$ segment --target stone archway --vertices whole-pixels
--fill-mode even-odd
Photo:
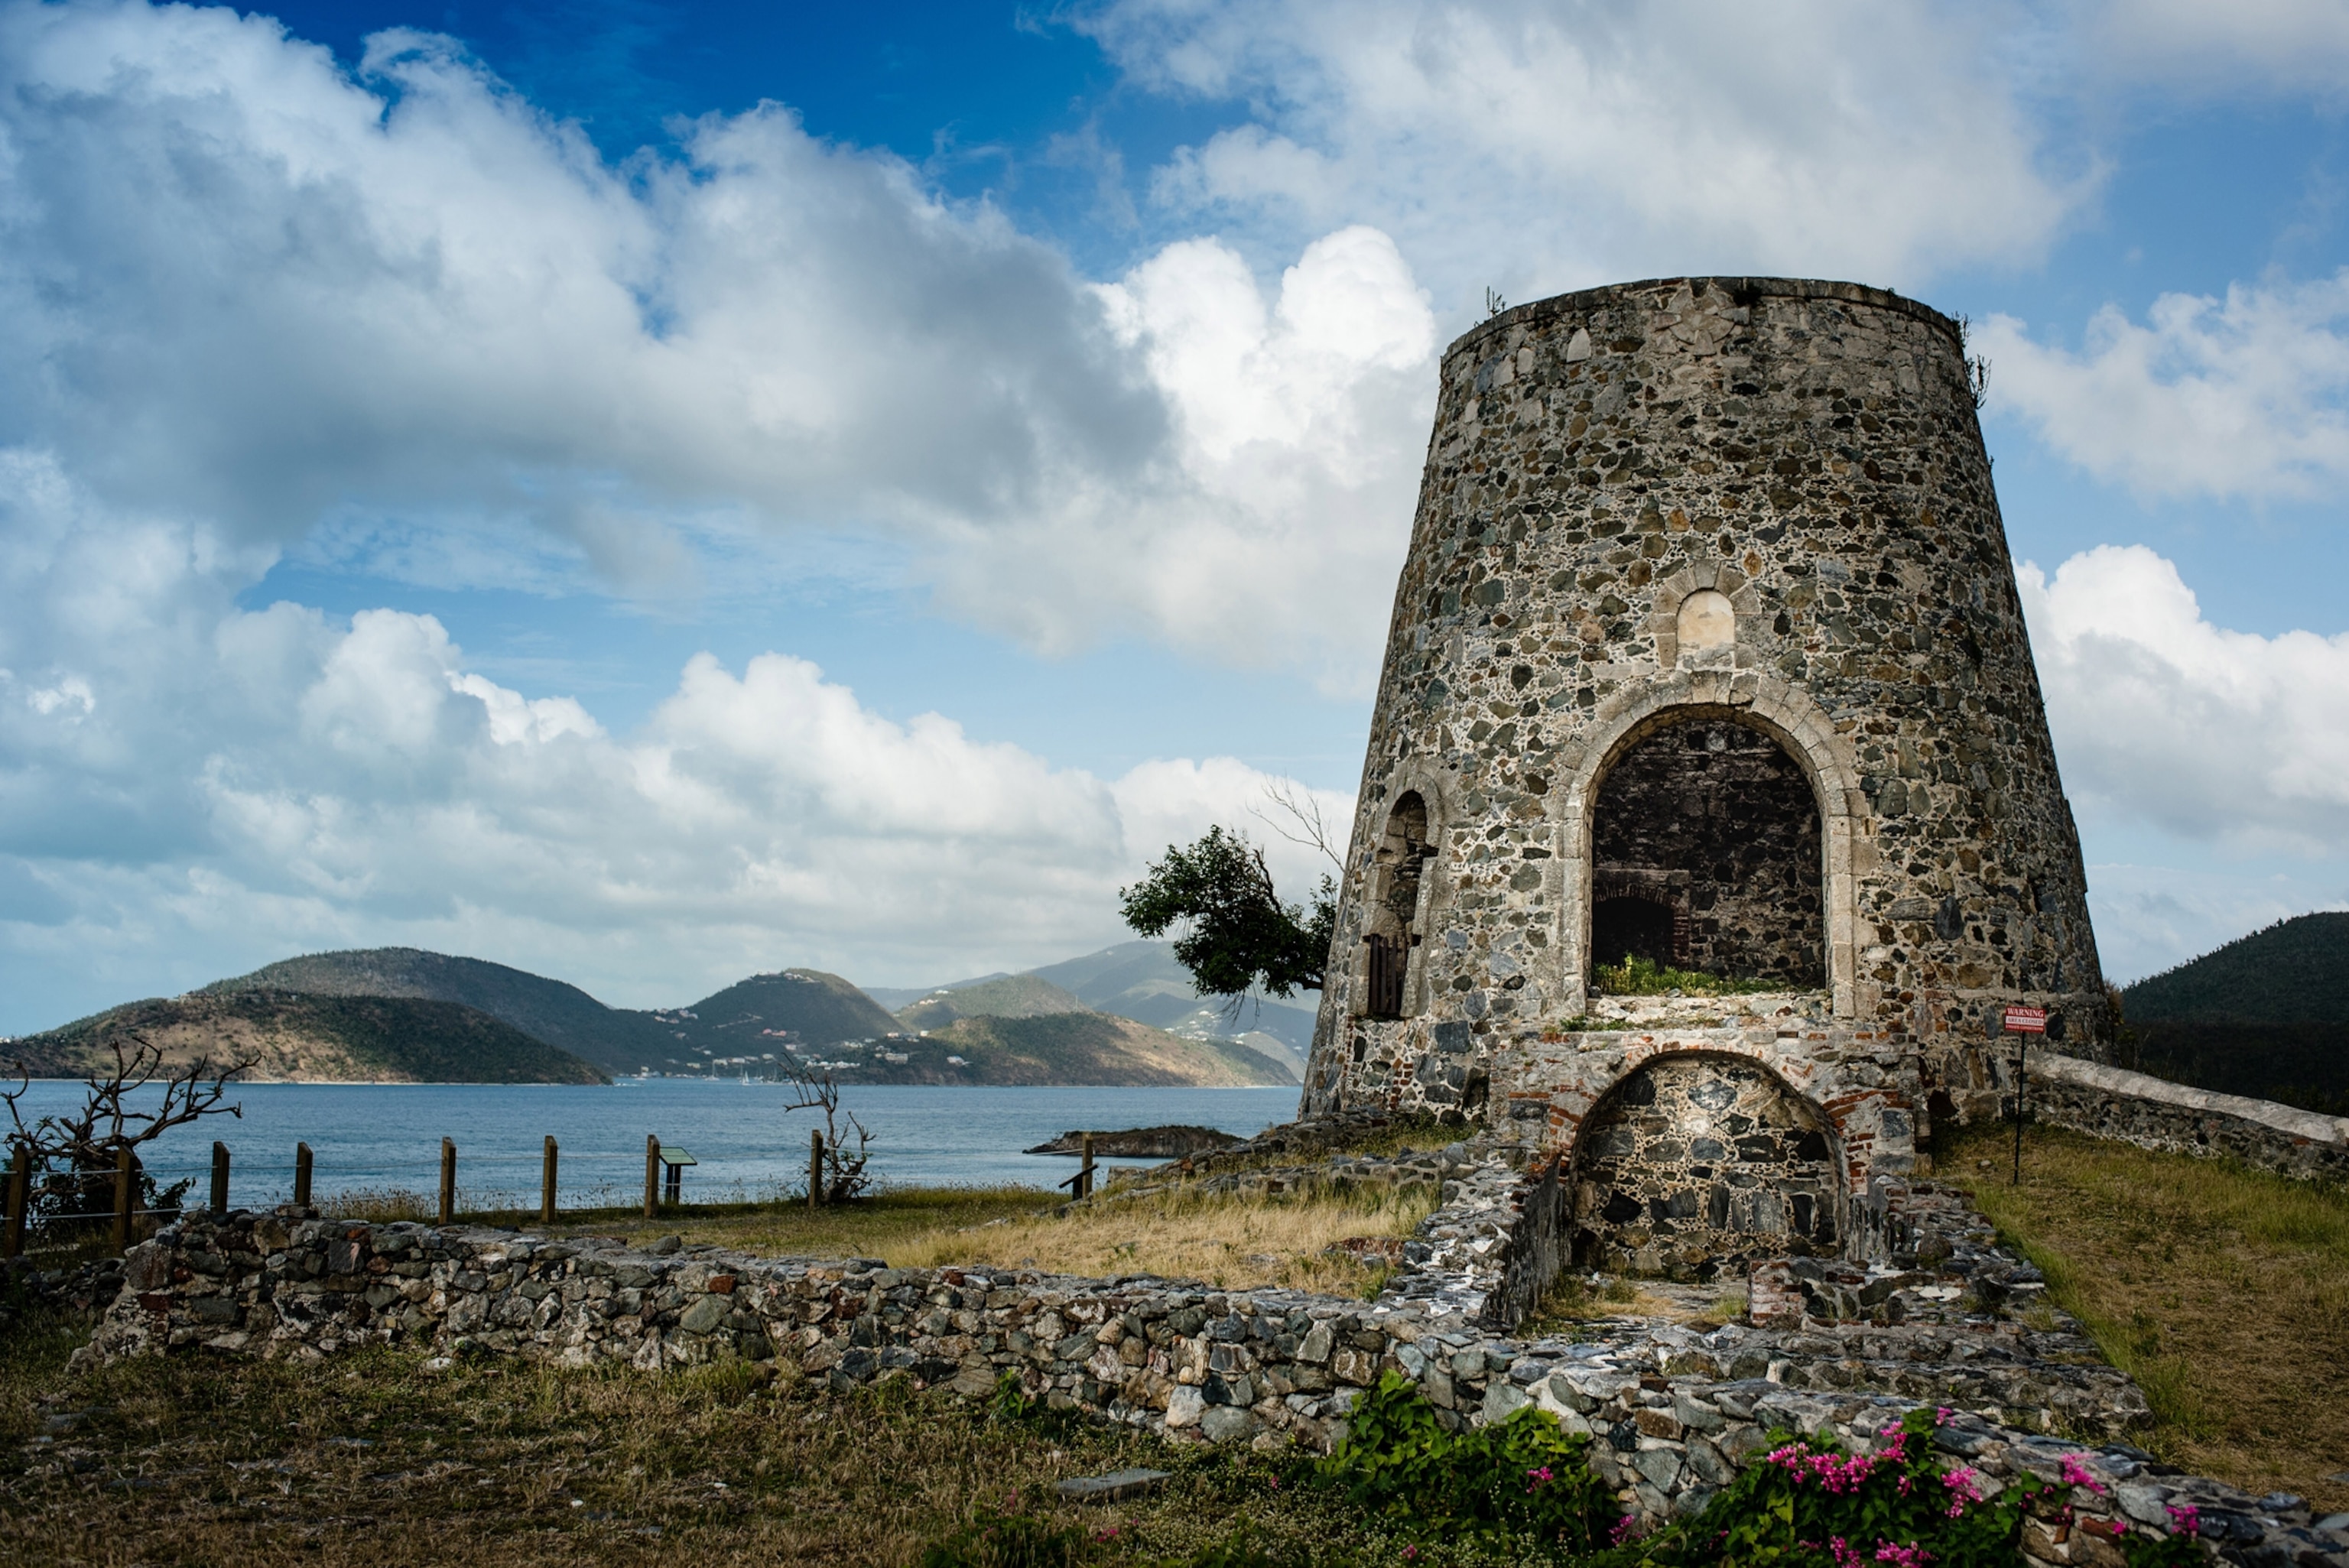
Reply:
[[[1623,755],[1661,730],[1695,720],[1723,720],[1758,732],[1775,742],[1798,769],[1816,799],[1819,833],[1819,915],[1824,977],[1835,1016],[1856,1016],[1860,1000],[1855,865],[1871,847],[1868,810],[1849,742],[1810,698],[1783,681],[1756,671],[1688,670],[1620,695],[1602,707],[1587,739],[1565,750],[1551,799],[1558,828],[1557,956],[1547,971],[1569,1015],[1587,1006],[1594,904],[1617,890],[1602,886],[1593,858],[1593,832],[1600,789],[1609,772]]]
[[[1599,780],[1592,824],[1591,965],[1618,965],[1628,955],[1705,973],[1809,990],[1825,985],[1821,900],[1823,860],[1816,792],[1793,757],[1766,731],[1717,716],[1692,715],[1654,728],[1619,752]]]
[[[1571,1158],[1571,1256],[1574,1266],[1707,1281],[1725,1267],[1756,1257],[1837,1253],[1844,1242],[1842,1158],[1830,1118],[1760,1062],[1724,1051],[1677,1051],[1655,1055],[1629,1071],[1603,1095],[1582,1122]]]

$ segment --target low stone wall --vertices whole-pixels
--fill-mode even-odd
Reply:
[[[2027,1110],[2034,1120],[2156,1150],[2201,1156],[2230,1156],[2251,1165],[2301,1178],[2349,1181],[2349,1118],[2327,1116],[2272,1102],[2209,1091],[2053,1051],[2031,1050],[2026,1056]],[[2000,1100],[2013,1094],[2012,1054],[1986,1054],[1985,1065],[1995,1088],[1971,1096],[1967,1114],[1987,1119],[2001,1115]]]
[[[1864,1448],[1920,1402],[1967,1409],[1943,1434],[1942,1446],[1992,1477],[2053,1470],[2071,1454],[2107,1488],[2079,1517],[2126,1517],[2158,1527],[2164,1506],[2191,1501],[2242,1562],[2348,1563],[2349,1537],[2322,1537],[2291,1500],[2259,1499],[2164,1470],[2125,1444],[2047,1438],[2047,1427],[2118,1434],[2145,1414],[2137,1389],[2065,1325],[2044,1332],[1940,1295],[1930,1274],[1897,1278],[1863,1307],[1878,1321],[1829,1323],[1794,1310],[1775,1327],[1616,1319],[1586,1325],[1577,1339],[1508,1340],[1482,1331],[1456,1292],[1365,1304],[1283,1291],[1227,1291],[1144,1276],[1092,1280],[986,1269],[895,1270],[872,1260],[765,1259],[703,1248],[646,1249],[492,1230],[328,1222],[287,1212],[184,1221],[136,1249],[86,1358],[192,1351],[317,1359],[365,1344],[408,1345],[446,1355],[502,1352],[570,1366],[620,1361],[649,1371],[731,1358],[785,1361],[843,1389],[893,1374],[980,1397],[1007,1371],[1048,1405],[1159,1432],[1173,1440],[1333,1447],[1358,1395],[1390,1369],[1413,1379],[1454,1427],[1491,1421],[1534,1404],[1593,1439],[1593,1468],[1645,1517],[1698,1509],[1779,1429],[1832,1432]],[[2090,1562],[2052,1533],[2085,1526],[2041,1525],[2040,1563]],[[1828,1309],[1836,1282],[1826,1280],[1790,1284],[1793,1299]]]

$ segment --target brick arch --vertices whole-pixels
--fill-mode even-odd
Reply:
[[[1789,1081],[1768,1054],[1731,1041],[1646,1045],[1625,1053],[1621,1072],[1568,1112],[1575,1135],[1559,1165],[1566,1182],[1567,1243],[1573,1265],[1708,1279],[1727,1262],[1806,1251],[1836,1253],[1850,1246],[1850,1195],[1858,1178],[1836,1113]]]
[[[1593,876],[1592,833],[1599,787],[1613,764],[1638,743],[1677,723],[1711,719],[1735,723],[1768,735],[1792,758],[1811,785],[1821,816],[1821,905],[1826,938],[1825,966],[1835,1015],[1848,1019],[1857,1012],[1856,868],[1871,850],[1870,821],[1851,749],[1819,707],[1797,688],[1755,671],[1695,671],[1645,684],[1601,707],[1581,742],[1565,751],[1548,801],[1557,835],[1556,962],[1548,976],[1568,1014],[1587,1007]]]

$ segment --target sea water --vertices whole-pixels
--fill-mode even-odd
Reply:
[[[694,1156],[682,1187],[687,1201],[765,1199],[804,1189],[811,1130],[823,1129],[821,1111],[790,1109],[790,1085],[655,1078],[595,1086],[264,1084],[233,1086],[226,1100],[243,1110],[172,1129],[140,1154],[147,1169],[162,1185],[192,1176],[191,1200],[204,1202],[214,1140],[232,1151],[231,1206],[258,1209],[290,1199],[297,1141],[314,1150],[314,1197],[355,1188],[437,1194],[442,1138],[455,1141],[461,1208],[537,1208],[545,1135],[559,1140],[559,1204],[571,1209],[640,1202],[647,1134]],[[1049,1189],[1075,1170],[1075,1161],[1021,1152],[1067,1131],[1197,1123],[1244,1137],[1295,1117],[1299,1091],[1288,1088],[843,1087],[840,1104],[871,1132],[869,1170],[885,1187],[1026,1185]],[[36,1081],[19,1101],[24,1119],[79,1108],[87,1092],[78,1082]]]

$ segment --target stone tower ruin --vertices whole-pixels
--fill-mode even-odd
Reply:
[[[1705,1277],[1741,1256],[1880,1252],[1881,1187],[1914,1170],[1938,1099],[1988,1085],[2005,1005],[2044,1006],[2057,1048],[2095,1055],[2110,1030],[2076,834],[2057,773],[1957,323],[1900,295],[1838,282],[1710,277],[1611,285],[1512,308],[1449,347],[1409,555],[1399,583],[1305,1095],[1308,1115],[1366,1107],[1458,1112],[1561,1179],[1575,1262]],[[1610,995],[1595,975],[1630,957],[1745,983],[1728,995]]]

